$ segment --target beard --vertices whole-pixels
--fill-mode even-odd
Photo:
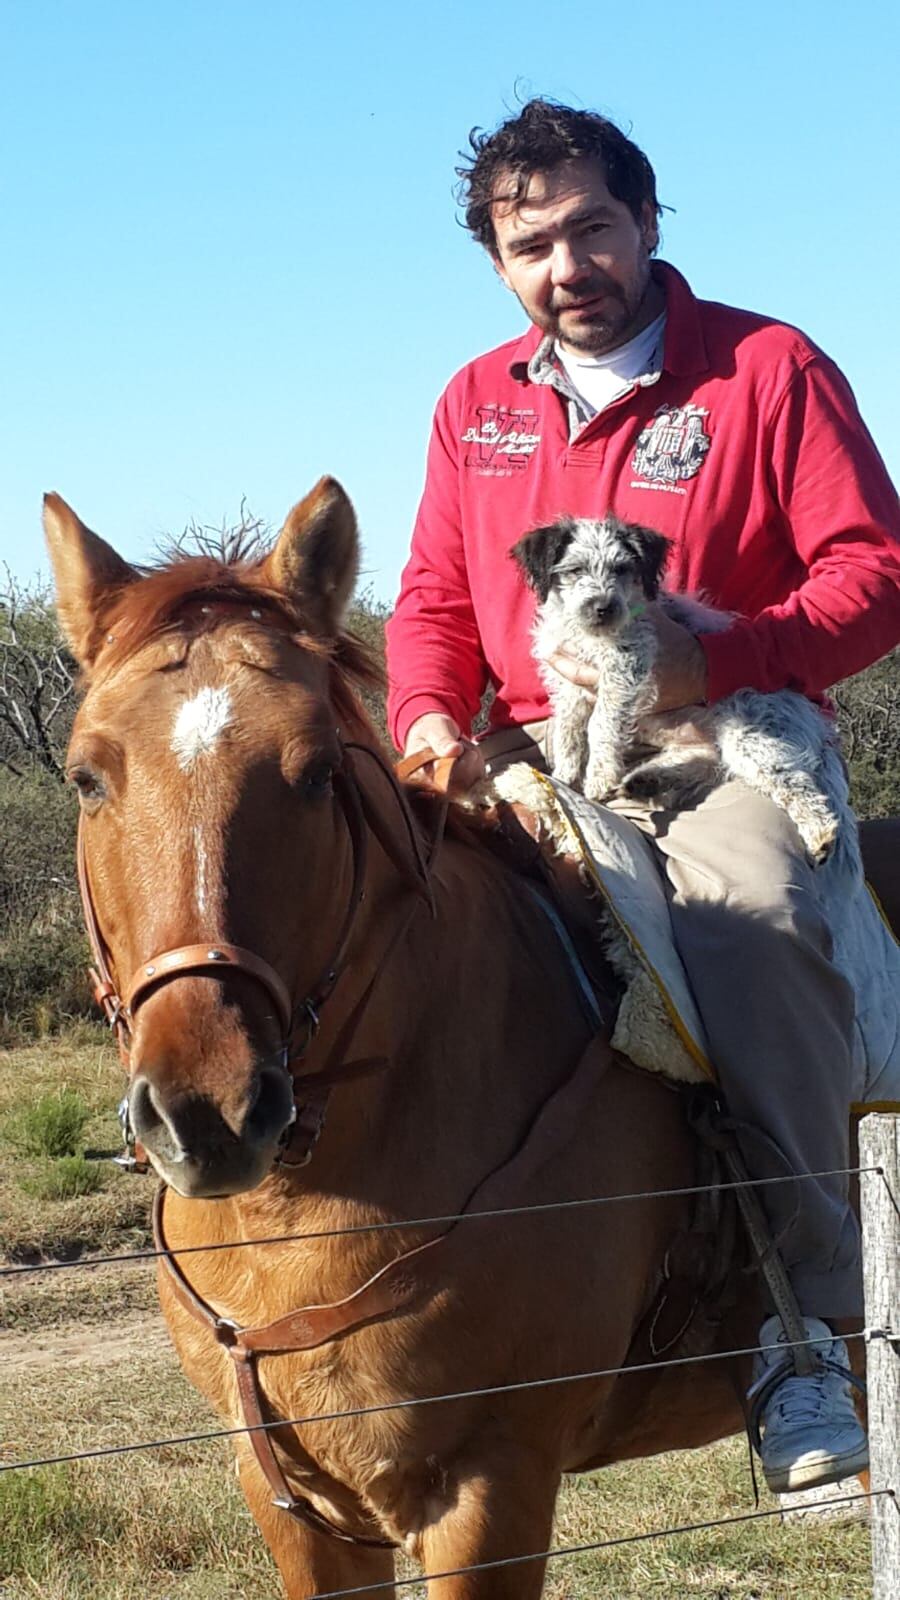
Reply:
[[[650,282],[650,264],[648,256],[632,282],[628,285],[599,275],[579,287],[577,295],[570,291],[554,293],[548,308],[540,313],[524,308],[542,330],[573,352],[589,356],[600,356],[626,343],[638,329]],[[596,305],[586,304],[599,296],[605,297]]]

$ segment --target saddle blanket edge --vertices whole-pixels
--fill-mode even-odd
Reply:
[[[556,850],[576,856],[603,906],[599,929],[604,949],[624,988],[611,1043],[639,1066],[684,1083],[717,1080],[703,1023],[673,938],[667,900],[650,844],[635,826],[527,763],[515,763],[495,778],[496,792],[536,813]],[[900,1107],[900,947],[862,876],[852,882],[837,874],[824,895],[835,941],[834,960],[854,988],[857,1004],[854,1040],[852,1111]]]

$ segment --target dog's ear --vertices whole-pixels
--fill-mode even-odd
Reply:
[[[553,571],[573,538],[574,524],[571,519],[561,519],[554,524],[534,529],[517,542],[509,553],[519,564],[529,585],[536,591],[541,602],[546,602],[552,583]]]
[[[638,565],[642,584],[647,598],[652,600],[657,597],[670,548],[670,540],[657,531],[638,524],[627,523],[622,525],[623,539]]]

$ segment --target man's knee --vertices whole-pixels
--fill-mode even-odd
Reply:
[[[754,970],[763,972],[771,982],[778,983],[784,961],[790,962],[799,952],[807,952],[830,962],[833,955],[833,936],[817,895],[796,884],[755,880],[724,887],[721,894],[679,897],[671,906],[673,926],[679,944],[684,939],[713,952],[717,962],[732,961],[734,979],[740,979],[742,968],[749,979]],[[754,958],[759,951],[761,965],[757,968]]]

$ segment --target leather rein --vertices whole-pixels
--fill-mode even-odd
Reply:
[[[160,952],[144,962],[122,991],[114,975],[112,959],[100,927],[88,871],[83,819],[79,820],[77,854],[78,880],[92,960],[90,971],[94,996],[116,1036],[122,1063],[129,1072],[134,1021],[140,1005],[163,985],[188,975],[219,977],[230,970],[254,980],[272,1001],[282,1030],[281,1058],[294,1083],[295,1119],[277,1165],[291,1169],[306,1166],[321,1133],[332,1088],[388,1065],[382,1056],[349,1062],[345,1057],[389,960],[401,942],[423,897],[434,913],[431,874],[445,828],[452,760],[438,760],[429,749],[400,763],[395,772],[370,745],[342,743],[342,762],[334,777],[335,791],[348,829],[353,862],[350,894],[332,957],[306,996],[296,1005],[279,973],[257,953],[227,942],[195,943]],[[350,1534],[293,1493],[276,1456],[265,1419],[256,1359],[261,1355],[315,1348],[374,1320],[393,1315],[438,1287],[438,1274],[430,1265],[429,1254],[447,1235],[442,1235],[395,1258],[350,1296],[334,1304],[300,1308],[263,1327],[244,1328],[221,1316],[195,1292],[168,1246],[164,1232],[164,1183],[156,1195],[153,1210],[153,1241],[178,1304],[208,1330],[233,1361],[240,1404],[254,1455],[273,1492],[274,1503],[318,1533],[366,1547],[393,1548],[393,1541]],[[298,1071],[318,1030],[321,1011],[344,972],[350,939],[365,893],[369,832],[373,834],[416,898],[400,919],[367,986],[347,1016],[321,1069],[305,1074]],[[413,871],[388,834],[357,778],[351,750],[370,757],[389,782],[400,809],[411,849]],[[402,784],[433,763],[434,778],[427,785],[441,796],[429,850],[425,853]],[[317,1464],[294,1438],[292,1445],[293,1462],[315,1472]]]

